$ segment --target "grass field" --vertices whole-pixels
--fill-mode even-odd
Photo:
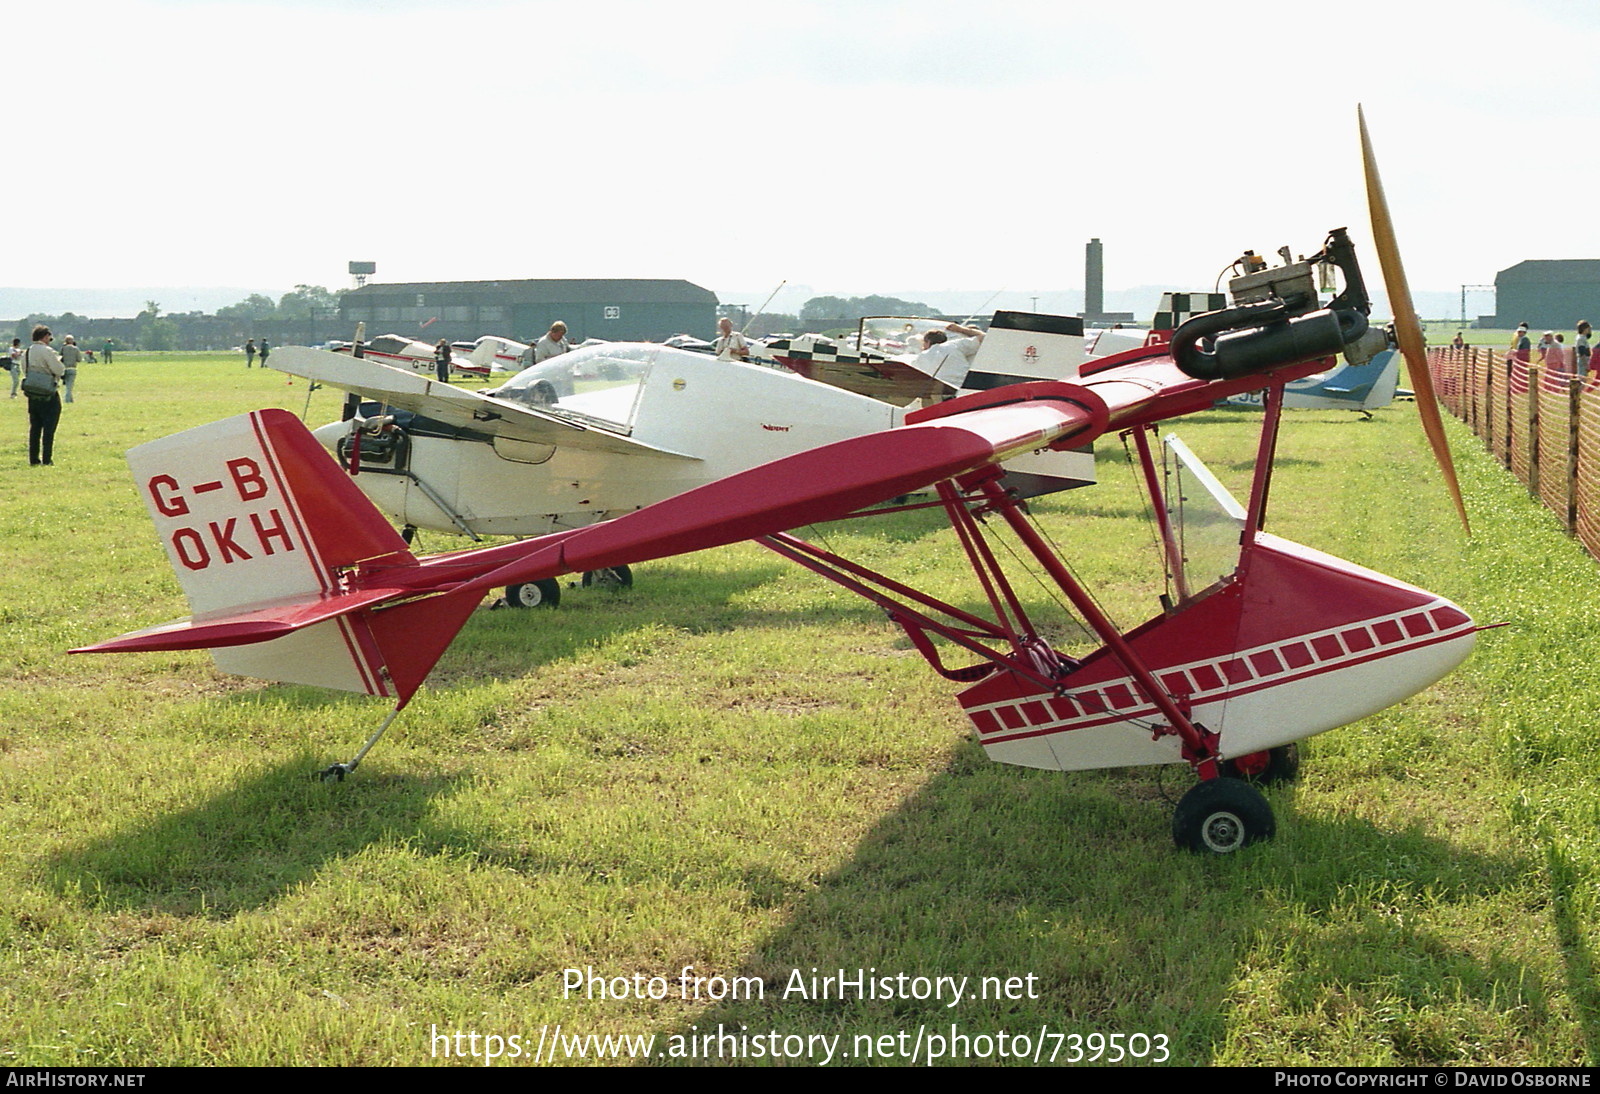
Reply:
[[[799,1062],[892,1049],[908,1053],[919,1034],[979,1038],[947,1049],[958,1058],[1017,1054],[1019,1033],[1060,1064],[1093,1051],[1092,1035],[1159,1035],[1172,1064],[1593,1064],[1600,1053],[1600,990],[1595,980],[1600,791],[1593,708],[1600,588],[1594,563],[1452,422],[1475,536],[1460,534],[1405,403],[1365,423],[1332,411],[1288,414],[1270,528],[1450,596],[1493,629],[1461,670],[1405,705],[1305,743],[1302,781],[1272,794],[1278,839],[1222,860],[1175,852],[1169,813],[1190,778],[1177,768],[1064,775],[1000,767],[983,758],[943,682],[870,606],[751,545],[639,566],[633,591],[571,590],[557,612],[478,612],[401,720],[349,782],[321,785],[307,774],[349,754],[385,712],[377,701],[220,675],[203,654],[67,657],[65,649],[186,613],[121,458],[128,446],[250,408],[306,406],[305,386],[230,358],[120,355],[113,366],[86,366],[59,433],[55,468],[26,467],[24,401],[10,403],[12,441],[0,448],[0,655],[9,669],[0,709],[0,1065],[457,1064],[470,1032],[505,1051],[591,1034],[651,1037],[657,1062],[716,1030],[812,1038]],[[1120,446],[1102,442],[1102,486],[1043,501],[1039,519],[1124,626],[1154,613],[1158,558]],[[934,517],[911,515],[822,530],[829,545],[965,603],[977,593]],[[1019,999],[838,1001],[783,996],[793,974],[843,970],[889,975],[1017,978]],[[1185,420],[1179,431],[1232,487],[1248,477],[1254,419],[1238,411]],[[665,999],[594,998],[563,992],[566,969],[661,979]],[[758,998],[682,999],[682,968],[762,990]],[[313,424],[336,417],[337,392],[311,398]]]

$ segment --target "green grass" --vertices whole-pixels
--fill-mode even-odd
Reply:
[[[633,591],[570,590],[558,612],[479,612],[424,690],[351,781],[324,786],[306,775],[353,750],[384,713],[375,700],[222,676],[202,654],[66,657],[65,649],[186,613],[121,458],[130,445],[249,408],[305,406],[305,385],[224,357],[119,357],[111,367],[85,366],[60,430],[55,468],[27,468],[23,403],[11,403],[14,442],[0,451],[0,654],[9,668],[0,710],[0,1065],[430,1064],[431,1030],[537,1037],[541,1028],[668,1037],[728,1027],[826,1036],[928,1031],[1165,1034],[1174,1064],[1579,1064],[1600,1056],[1595,963],[1600,801],[1589,671],[1599,658],[1596,567],[1462,429],[1452,428],[1476,534],[1461,537],[1406,404],[1364,423],[1336,412],[1288,415],[1271,529],[1433,589],[1495,623],[1464,668],[1407,704],[1307,743],[1302,782],[1272,794],[1279,838],[1222,861],[1176,853],[1167,830],[1183,771],[1036,772],[991,765],[970,740],[952,693],[871,606],[748,544],[638,567]],[[1156,555],[1121,448],[1102,443],[1102,484],[1037,506],[1051,535],[1125,626],[1154,612]],[[781,999],[792,969],[1037,978],[1038,999],[936,1003]],[[823,530],[829,544],[966,603],[976,594],[935,519],[913,515]],[[1254,417],[1229,411],[1180,422],[1184,438],[1237,490],[1248,479]],[[674,989],[665,1001],[563,998],[563,969],[590,967],[606,976],[661,975]],[[690,964],[698,975],[759,978],[765,1000],[680,1000],[675,977]],[[337,393],[315,393],[312,423],[336,416]]]

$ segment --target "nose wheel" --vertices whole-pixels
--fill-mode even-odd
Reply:
[[[1185,794],[1174,812],[1172,826],[1174,842],[1180,848],[1199,853],[1230,854],[1254,843],[1269,839],[1275,834],[1275,821],[1270,806],[1261,792],[1247,782],[1233,778],[1221,777],[1198,783]]]

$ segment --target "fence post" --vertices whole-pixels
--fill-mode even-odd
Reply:
[[[1516,438],[1516,432],[1514,416],[1514,403],[1512,396],[1513,365],[1510,360],[1499,362],[1499,368],[1503,370],[1505,380],[1504,384],[1505,418],[1505,442],[1501,463],[1508,469],[1513,465],[1512,451]],[[1496,359],[1491,355],[1491,361]]]
[[[1539,468],[1540,450],[1540,409],[1542,377],[1538,366],[1530,364],[1527,368],[1529,391],[1529,448],[1528,452],[1529,466],[1526,484],[1529,491],[1536,497],[1540,496]]]
[[[1568,381],[1568,397],[1569,401],[1568,416],[1568,472],[1566,488],[1566,501],[1565,528],[1570,535],[1576,530],[1577,505],[1576,499],[1579,451],[1579,414],[1581,403],[1580,399],[1583,383],[1580,378],[1572,377]]]
[[[1495,377],[1496,371],[1492,357],[1482,363],[1482,397],[1479,434],[1487,450],[1493,455],[1496,451],[1497,439],[1495,426],[1497,421],[1495,393]]]

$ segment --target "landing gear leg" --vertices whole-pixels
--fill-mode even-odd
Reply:
[[[343,781],[347,775],[353,773],[365,756],[381,737],[400,713],[399,707],[391,711],[378,728],[350,761],[343,763],[335,763],[317,773],[317,777],[324,782]]]

